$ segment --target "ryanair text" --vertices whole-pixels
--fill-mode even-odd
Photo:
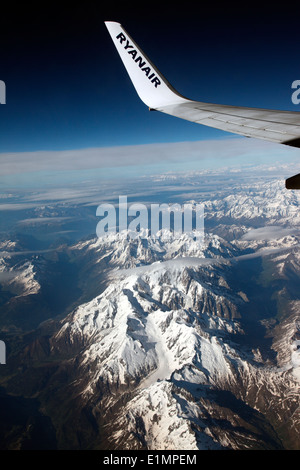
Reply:
[[[141,56],[138,52],[134,47],[134,45],[130,44],[128,40],[123,33],[119,33],[116,37],[124,48],[132,58],[138,65],[141,70],[154,85],[157,88],[161,83],[160,79],[156,76],[156,74],[147,63],[145,58]]]

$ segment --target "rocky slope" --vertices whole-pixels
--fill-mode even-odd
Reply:
[[[6,278],[6,283],[17,281],[16,272],[20,267],[19,293],[13,290],[18,284],[10,284],[9,299],[3,293],[3,319],[19,318],[20,310],[12,316],[9,309],[18,296],[37,299],[35,325],[51,317],[51,310],[61,313],[60,317],[46,323],[17,340],[17,351],[10,359],[1,383],[9,396],[4,396],[2,404],[21,394],[27,409],[34,410],[37,423],[48,423],[45,432],[57,448],[76,449],[158,449],[171,450],[222,449],[300,449],[299,387],[300,373],[300,295],[299,218],[300,196],[294,192],[285,193],[280,181],[263,184],[258,183],[239,185],[223,195],[222,188],[206,195],[205,209],[206,237],[202,244],[185,235],[171,239],[164,234],[159,238],[130,238],[126,233],[112,234],[104,238],[84,240],[70,247],[60,247],[55,256],[18,263],[2,259],[2,272],[13,272],[13,280]],[[4,441],[11,448],[28,448],[28,426],[23,420],[12,423],[18,431],[4,430]],[[50,308],[40,317],[40,306],[45,304],[45,297]],[[8,240],[1,250],[17,250]],[[75,285],[79,292],[74,296]]]
[[[71,354],[76,350],[76,389],[82,403],[90,404],[96,416],[100,409],[106,432],[105,443],[113,448],[161,449],[276,448],[299,445],[299,386],[296,320],[298,316],[296,303],[286,315],[286,326],[281,322],[274,328],[268,325],[268,331],[274,340],[273,349],[278,351],[275,358],[252,343],[244,327],[244,313],[249,306],[248,292],[240,290],[239,282],[233,282],[230,273],[232,264],[238,263],[241,256],[235,247],[215,236],[208,237],[205,246],[194,246],[183,238],[169,245],[162,240],[131,240],[119,233],[109,239],[86,242],[86,246],[101,258],[108,257],[113,269],[110,274],[110,284],[101,295],[80,306],[66,318],[57,334],[51,338],[52,354]],[[287,256],[271,258],[277,270],[282,272],[282,263],[287,264]],[[251,326],[265,332],[264,318],[256,318]],[[288,253],[291,248],[288,239],[284,247]]]

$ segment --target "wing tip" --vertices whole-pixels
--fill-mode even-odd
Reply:
[[[116,25],[121,26],[121,23],[115,21],[107,20],[108,21],[104,21],[104,22],[106,26],[111,25]]]

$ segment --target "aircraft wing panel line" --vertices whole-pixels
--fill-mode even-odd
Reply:
[[[275,119],[269,116],[274,112],[256,108],[236,108],[231,106],[221,105],[212,105],[206,104],[203,107],[201,103],[194,102],[192,107],[190,102],[186,104],[184,103],[157,108],[157,110],[184,119],[200,124],[236,134],[252,137],[279,143],[284,143],[287,141],[292,141],[300,137],[300,116],[296,111],[295,113],[274,111]],[[286,118],[288,122],[284,122]]]
[[[261,138],[261,139],[279,143],[283,143],[295,139],[300,136],[300,127],[296,125],[292,125],[284,123],[275,122],[264,120],[259,120],[257,117],[257,113],[255,118],[244,117],[244,118],[234,115],[230,115],[223,113],[217,113],[213,111],[208,112],[206,108],[204,112],[198,108],[187,107],[184,105],[177,105],[157,109],[160,111],[184,119],[211,127],[217,128],[224,131],[246,136],[247,137]]]

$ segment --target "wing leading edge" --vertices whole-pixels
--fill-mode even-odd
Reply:
[[[135,88],[142,101],[151,109],[193,122],[248,137],[256,138],[300,148],[300,116],[298,112],[272,110],[213,104],[190,100],[177,92],[163,76],[119,23],[113,22],[105,22],[106,26]],[[286,182],[287,189],[300,189],[300,175],[295,179],[289,178]]]

